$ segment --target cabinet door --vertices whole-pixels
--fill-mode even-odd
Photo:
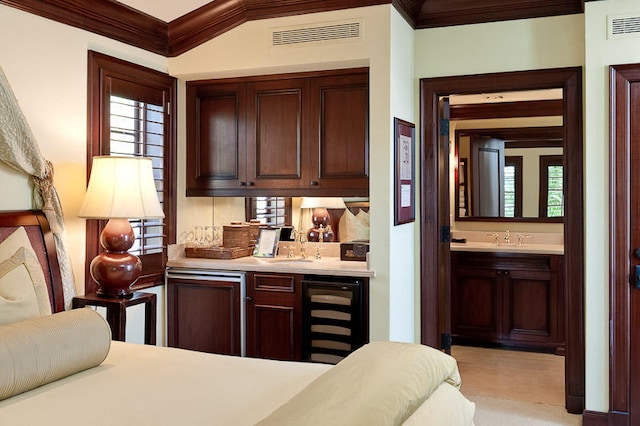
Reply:
[[[351,74],[316,77],[311,80],[311,115],[312,125],[310,129],[311,147],[309,171],[311,175],[305,176],[310,186],[320,195],[332,195],[334,192],[323,192],[327,190],[341,189],[340,194],[344,196],[368,196],[369,176],[369,105],[368,72],[349,73]]]
[[[220,281],[207,281],[169,278],[167,284],[168,346],[205,352],[233,355],[241,355],[240,283],[236,283]]]
[[[511,340],[546,343],[558,343],[557,329],[558,317],[557,281],[555,272],[547,271],[512,270],[505,272],[504,289],[504,301],[503,338]]]
[[[247,186],[258,189],[294,189],[302,186],[301,176],[303,152],[303,123],[308,123],[308,110],[306,106],[307,80],[299,78],[281,80],[250,82],[247,86]]]
[[[247,308],[247,355],[253,357],[298,361],[302,359],[302,352],[301,347],[302,335],[301,324],[302,320],[301,305],[301,276],[295,275],[259,273],[252,273],[247,276],[247,293],[248,297]]]
[[[202,82],[187,82],[186,97],[187,131],[187,183],[187,196],[212,195],[211,191],[216,189],[237,190],[243,188],[247,181],[246,174],[246,103],[245,82],[233,83],[206,84]]]
[[[492,340],[501,338],[502,330],[502,271],[489,268],[480,268],[470,267],[452,262],[451,298],[452,302],[452,333],[460,337],[468,337],[486,340]]]

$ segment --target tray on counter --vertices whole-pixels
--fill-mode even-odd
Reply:
[[[223,259],[233,259],[252,255],[253,251],[253,247],[241,248],[237,247],[229,248],[222,247],[214,248],[187,247],[185,250],[185,257],[198,258]]]

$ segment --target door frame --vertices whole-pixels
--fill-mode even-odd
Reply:
[[[632,83],[640,85],[640,64],[612,65],[610,71],[610,251],[609,301],[611,330],[610,342],[609,381],[609,425],[624,425],[635,424],[640,413],[640,404],[631,398],[631,392],[640,390],[640,384],[631,377],[637,377],[640,364],[637,358],[638,337],[632,340],[631,336],[637,335],[639,326],[632,321],[635,317],[637,322],[639,306],[632,299],[632,263],[630,258],[633,248],[631,244],[631,209],[639,207],[631,205],[631,191],[630,168],[632,167],[631,148],[632,139],[639,137],[638,133],[632,134],[632,117],[631,100],[629,87]]]
[[[421,222],[420,294],[421,298],[421,340],[423,344],[441,348],[441,333],[450,332],[446,327],[446,317],[450,315],[450,309],[439,302],[450,286],[450,279],[442,277],[441,264],[447,261],[449,252],[448,243],[441,243],[442,227],[449,225],[449,217],[440,214],[438,204],[429,200],[449,199],[449,194],[442,194],[441,182],[449,176],[442,176],[438,158],[446,148],[439,140],[440,126],[438,112],[438,101],[440,97],[455,94],[462,94],[559,88],[563,88],[563,142],[565,169],[571,172],[565,174],[565,189],[564,248],[566,253],[579,254],[564,257],[565,305],[565,403],[569,413],[582,413],[584,409],[585,379],[584,344],[584,269],[583,130],[582,67],[549,69],[420,79],[421,160],[420,164],[421,178],[420,218]]]

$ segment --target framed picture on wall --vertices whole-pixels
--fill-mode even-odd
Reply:
[[[398,225],[415,221],[415,125],[398,118],[394,118],[395,150],[394,148],[395,158],[395,193],[394,224]]]

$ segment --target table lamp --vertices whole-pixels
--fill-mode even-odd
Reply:
[[[135,243],[135,235],[128,219],[141,219],[164,218],[164,214],[158,199],[154,179],[151,159],[142,157],[98,156],[93,158],[92,168],[86,194],[78,216],[90,219],[110,219],[100,234],[100,244],[105,250],[93,259],[90,265],[91,276],[99,286],[98,294],[111,297],[130,297],[134,292],[129,288],[139,277],[142,271],[142,264],[138,256],[127,252]]]
[[[330,215],[327,209],[345,209],[346,205],[341,197],[304,197],[299,208],[303,209],[307,208],[312,209],[312,221],[314,226],[307,231],[307,240],[311,242],[332,242],[335,236],[330,226]]]

